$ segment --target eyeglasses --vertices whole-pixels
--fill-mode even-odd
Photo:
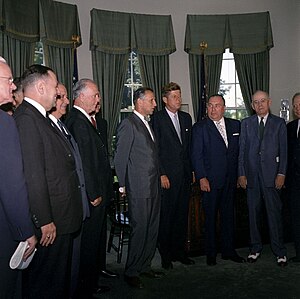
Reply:
[[[9,84],[11,85],[13,83],[14,79],[10,77],[8,77],[0,76],[1,79],[5,79],[8,80]]]

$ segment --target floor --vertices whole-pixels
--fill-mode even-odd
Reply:
[[[193,257],[197,264],[190,266],[186,266],[176,262],[173,269],[166,273],[166,276],[159,280],[147,279],[143,280],[145,288],[140,290],[132,289],[124,282],[123,273],[126,256],[126,251],[123,256],[121,264],[116,263],[116,256],[115,252],[107,253],[107,268],[120,273],[120,278],[116,279],[107,279],[101,278],[99,283],[111,286],[111,291],[100,295],[95,298],[116,299],[151,299],[164,298],[169,299],[209,298],[213,299],[220,298],[224,299],[229,298],[236,298],[241,299],[246,298],[261,299],[259,298],[282,299],[289,299],[300,298],[300,264],[295,264],[289,263],[288,267],[282,268],[278,267],[269,245],[265,245],[260,259],[254,264],[236,264],[230,261],[221,260],[219,256],[217,258],[217,265],[212,267],[207,266],[205,256]],[[161,271],[159,255],[157,251],[152,262],[153,269]],[[287,245],[289,257],[293,256],[294,252],[293,245],[289,242]],[[246,257],[248,253],[248,248],[242,248],[237,250],[241,256]]]

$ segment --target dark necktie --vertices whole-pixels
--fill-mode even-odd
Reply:
[[[91,121],[94,127],[97,128],[97,126],[96,121],[94,116],[91,116]]]
[[[265,126],[264,125],[263,119],[265,118],[261,117],[259,125],[259,137],[261,141],[263,139],[264,129]]]
[[[72,146],[71,140],[71,136],[67,130],[65,126],[62,122],[62,121],[58,119],[57,122],[58,126],[59,126],[62,133],[65,137],[71,144]]]

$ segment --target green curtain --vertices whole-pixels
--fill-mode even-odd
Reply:
[[[40,35],[44,48],[45,63],[55,71],[59,81],[63,83],[67,88],[70,99],[71,99],[71,94],[73,82],[74,60],[74,49],[81,45],[81,37],[78,13],[77,7],[78,6],[49,0],[40,0]]]
[[[248,114],[253,114],[254,112],[251,106],[251,99],[254,92],[258,90],[269,92],[269,78],[270,74],[269,63],[269,51],[268,50],[259,53],[251,54],[234,54],[235,63],[241,89],[244,101]]]
[[[132,17],[132,42],[132,48],[134,48],[138,55],[143,85],[151,87],[154,91],[157,102],[157,109],[161,110],[162,107],[161,94],[162,87],[169,82],[169,55],[176,50],[175,41],[171,16],[137,14],[133,14]]]
[[[249,94],[253,93],[253,88],[260,86],[264,90],[268,91],[269,85],[269,51],[273,46],[273,39],[269,12],[229,15],[187,15],[185,42],[185,50],[189,55],[190,77],[194,115],[197,115],[199,104],[199,88],[194,84],[200,85],[200,56],[203,52],[199,44],[203,42],[207,44],[207,48],[203,50],[206,57],[206,64],[207,94],[218,92],[222,61],[221,57],[226,48],[230,48],[230,50],[234,55],[241,88],[247,110],[249,109]]]
[[[104,53],[100,51],[92,51],[93,71],[93,76],[94,80],[98,83],[102,99],[102,105],[101,112],[103,117],[107,120],[108,124],[108,140],[109,152],[113,151],[112,150],[112,145],[113,137],[115,133],[117,126],[119,122],[119,116],[124,89],[124,86],[126,78],[126,71],[128,67],[128,54],[114,54]],[[95,60],[98,63],[94,63]]]
[[[29,65],[33,63],[34,55],[34,48],[35,44],[39,39],[38,7],[38,0],[29,0],[25,1],[13,0],[1,0],[0,5],[0,23],[1,27],[0,34],[0,55],[6,59],[12,70],[14,76],[20,76]]]
[[[206,88],[208,97],[209,96],[218,93],[220,85],[220,78],[222,66],[223,54],[221,53],[222,54],[211,55],[207,55],[205,59],[206,59],[207,79],[207,88]]]
[[[148,86],[152,88],[155,94],[157,105],[157,110],[159,110],[163,107],[161,95],[162,87],[169,82],[169,55],[157,56],[146,55],[138,54],[138,58],[140,66],[141,74],[142,81],[144,86]]]
[[[140,65],[143,84],[153,88],[157,93],[156,97],[159,99],[162,85],[167,84],[169,77],[169,62],[168,55],[175,50],[175,46],[172,22],[170,16],[159,16],[134,14],[92,9],[91,14],[90,49],[92,54],[93,77],[99,87],[102,98],[102,113],[104,117],[108,122],[108,135],[110,150],[111,152],[111,142],[118,123],[127,70],[129,53],[134,50],[138,55]]]
[[[200,88],[202,83],[201,80],[200,75],[202,71],[201,68],[201,55],[189,54],[189,61],[190,83],[193,109],[194,113],[194,117],[195,121],[198,117],[198,114],[200,102]],[[205,58],[205,69],[206,83],[207,81],[206,88],[206,92],[208,96],[217,93],[219,89],[220,82],[220,78],[222,63],[222,54],[218,54],[216,55],[207,55]]]
[[[92,56],[93,79],[98,84],[100,92],[102,98],[101,109],[102,116],[108,121],[108,141],[109,151],[112,152],[112,142],[119,119],[119,112],[120,112],[128,63],[128,56],[131,51],[130,41],[131,39],[131,18],[129,14],[125,13],[92,9],[91,14],[90,45]]]

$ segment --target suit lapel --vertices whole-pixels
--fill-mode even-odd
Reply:
[[[213,121],[211,119],[207,118],[207,123],[210,130],[212,134],[216,136],[224,145],[225,147],[226,145],[221,135]]]

